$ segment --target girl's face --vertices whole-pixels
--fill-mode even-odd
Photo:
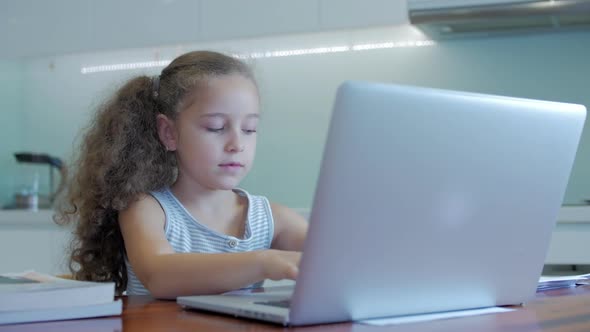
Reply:
[[[259,117],[259,99],[257,87],[251,80],[241,75],[234,74],[210,78],[205,85],[199,86],[199,91],[185,102],[184,109],[180,111],[175,122],[176,149],[179,171],[179,179],[194,181],[208,189],[234,189],[250,170],[254,159],[257,141],[257,129]]]

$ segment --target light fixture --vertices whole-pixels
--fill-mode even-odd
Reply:
[[[281,57],[335,53],[353,51],[360,51],[395,48],[422,47],[432,46],[436,43],[432,40],[421,40],[417,41],[390,41],[378,43],[343,45],[324,47],[296,49],[289,49],[270,51],[231,54],[235,57],[242,59],[251,59]],[[81,73],[86,74],[115,71],[140,69],[144,68],[163,67],[167,66],[172,60],[161,60],[159,61],[152,61],[128,63],[91,66],[81,68]]]

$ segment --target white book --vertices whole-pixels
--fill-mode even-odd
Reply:
[[[559,276],[541,276],[538,284],[537,291],[565,288],[574,287],[580,285],[586,285],[590,284],[590,274],[581,274],[583,275]]]
[[[33,310],[68,308],[69,311],[72,307],[106,304],[110,304],[113,302],[115,293],[115,285],[111,282],[91,282],[63,279],[40,273],[30,271],[21,273],[8,273],[0,274],[0,313]]]
[[[57,332],[72,331],[95,332],[122,332],[123,330],[122,318],[118,316],[112,317],[103,317],[95,319],[58,320],[57,321],[33,323],[13,324],[6,326],[0,325],[0,331],[7,332]]]
[[[83,306],[68,307],[18,311],[12,311],[0,312],[0,325],[49,321],[75,319],[94,317],[102,317],[107,316],[120,315],[122,311],[122,300],[111,301],[106,303]]]
[[[122,332],[123,330],[122,317],[104,317],[96,319],[61,320],[57,321],[36,323],[12,324],[8,326],[0,326],[0,331],[21,332],[57,332],[72,331],[95,332]]]

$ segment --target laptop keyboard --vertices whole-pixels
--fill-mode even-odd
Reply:
[[[290,300],[288,299],[284,300],[276,301],[268,301],[258,302],[254,302],[254,304],[258,304],[272,306],[284,308],[289,308],[290,306]]]

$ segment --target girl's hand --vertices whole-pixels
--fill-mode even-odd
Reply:
[[[266,279],[276,280],[289,279],[295,280],[297,277],[299,269],[298,268],[301,256],[301,252],[268,249],[260,252],[261,265]]]

